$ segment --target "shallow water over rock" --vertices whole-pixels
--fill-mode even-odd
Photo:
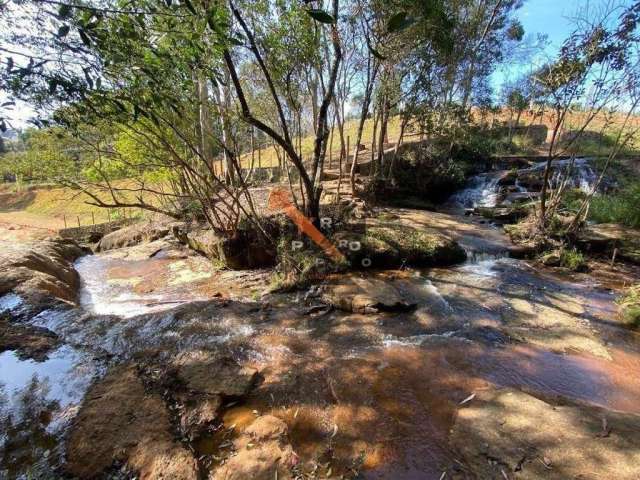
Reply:
[[[116,251],[82,257],[76,262],[75,267],[81,277],[80,302],[81,307],[89,312],[102,315],[116,315],[127,318],[142,314],[166,310],[185,303],[206,299],[207,295],[197,289],[212,275],[212,267],[207,261],[199,257],[189,257],[181,259],[171,259],[162,256],[123,258],[121,252]]]
[[[53,478],[53,472],[60,463],[63,452],[59,439],[61,433],[76,414],[82,399],[89,386],[102,370],[90,357],[66,345],[47,355],[48,358],[40,362],[29,359],[20,359],[15,351],[6,351],[0,354],[0,421],[3,428],[0,437],[0,454],[2,458],[0,465],[0,478],[16,478],[26,475],[32,475],[39,478]]]

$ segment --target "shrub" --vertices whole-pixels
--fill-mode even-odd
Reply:
[[[636,181],[627,184],[621,189],[614,193],[605,195],[598,195],[593,198],[590,208],[589,218],[597,223],[619,223],[626,226],[636,228],[640,228],[640,182]]]
[[[629,288],[625,293],[618,301],[618,303],[622,320],[627,324],[634,327],[640,327],[640,284],[638,284]]]
[[[560,265],[571,270],[576,271],[582,271],[586,269],[587,265],[586,260],[584,256],[581,252],[574,248],[572,249],[563,249],[560,254]]]

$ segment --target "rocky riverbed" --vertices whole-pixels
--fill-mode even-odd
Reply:
[[[432,479],[636,478],[640,477],[640,337],[620,323],[615,301],[624,283],[611,282],[611,278],[640,279],[635,266],[604,266],[591,274],[562,273],[509,257],[512,247],[500,230],[457,215],[388,208],[380,213],[386,219],[449,238],[463,247],[469,260],[456,267],[355,272],[335,275],[307,290],[284,294],[271,292],[268,270],[225,271],[176,242],[170,235],[87,255],[69,243],[53,240],[5,247],[3,276],[0,368],[2,436],[0,478],[81,478],[262,479],[311,478]]]

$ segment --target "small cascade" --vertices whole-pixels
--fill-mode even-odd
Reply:
[[[514,198],[518,201],[537,198],[547,161],[541,161],[527,168],[519,169],[510,186],[501,186],[501,179],[509,177],[509,171],[503,170],[484,173],[472,177],[468,182],[466,187],[452,195],[444,206],[455,210],[466,209],[473,209],[479,207],[493,207],[512,204]],[[598,178],[598,173],[592,164],[592,160],[588,158],[561,159],[553,162],[550,183],[551,189],[556,188],[569,174],[569,186],[581,190],[586,193],[590,192]]]
[[[551,175],[550,183],[552,188],[558,185],[570,173],[569,186],[579,189],[588,194],[598,180],[598,174],[591,164],[592,159],[588,158],[576,158],[570,159],[555,160],[552,164],[553,171]],[[518,174],[524,174],[538,172],[542,175],[546,167],[547,161],[535,163],[531,168],[519,170]]]
[[[464,189],[454,194],[447,203],[460,208],[493,207],[497,205],[500,193],[499,184],[500,180],[506,172],[501,171],[485,173],[472,177]]]

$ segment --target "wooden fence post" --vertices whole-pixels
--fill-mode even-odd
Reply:
[[[95,216],[93,210],[92,213],[92,224],[95,225]]]
[[[78,227],[82,226],[81,225],[80,218],[78,214],[77,219]]]
[[[63,214],[63,218],[65,230],[67,227],[66,214]]]

